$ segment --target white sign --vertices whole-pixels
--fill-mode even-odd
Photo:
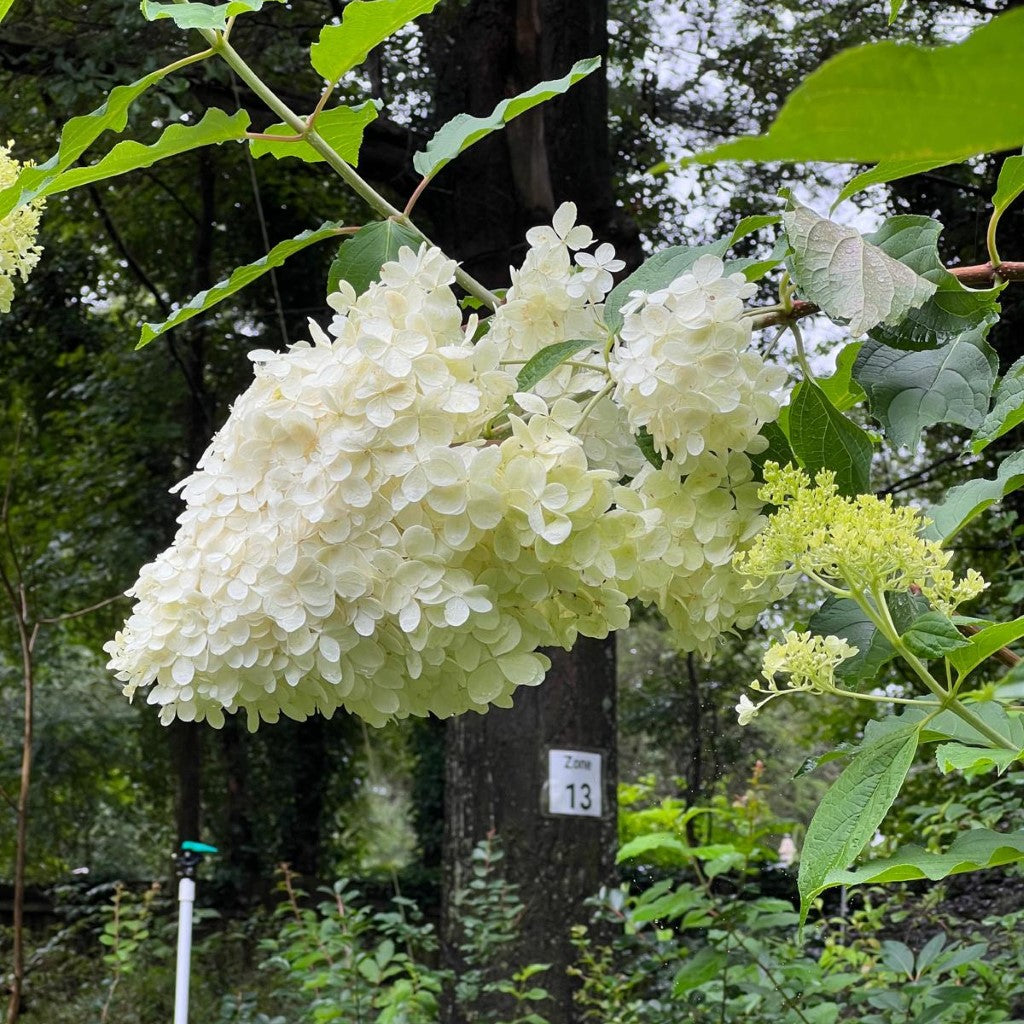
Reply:
[[[602,754],[586,751],[550,749],[548,753],[548,813],[558,815],[602,817]]]

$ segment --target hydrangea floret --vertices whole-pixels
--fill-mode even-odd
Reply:
[[[9,313],[14,294],[15,280],[19,277],[24,282],[39,260],[43,249],[36,240],[45,200],[38,198],[18,207],[0,219],[0,313]],[[9,154],[14,143],[10,142],[0,146],[0,191],[14,184],[23,165]]]

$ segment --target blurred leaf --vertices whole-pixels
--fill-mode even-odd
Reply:
[[[224,31],[229,18],[246,13],[259,11],[265,2],[280,2],[280,0],[232,0],[227,4],[213,5],[193,2],[161,3],[150,0],[141,0],[141,10],[144,17],[148,20],[172,19],[179,28]]]
[[[728,964],[728,954],[707,946],[701,949],[692,957],[684,962],[682,967],[677,972],[673,981],[672,996],[677,998],[703,985],[719,976]]]
[[[959,43],[929,48],[885,41],[846,49],[825,63],[792,92],[766,134],[729,141],[691,159],[709,164],[720,160],[861,162],[914,161],[958,162],[976,154],[1020,148],[1024,98],[1019,88],[1018,57],[1024,50],[1024,11],[1015,10],[992,18]],[[963,89],[963,82],[985,82],[984,90]]]

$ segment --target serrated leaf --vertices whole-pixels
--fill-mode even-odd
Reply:
[[[732,140],[690,159],[707,164],[723,160],[866,162],[940,159],[950,164],[980,153],[1019,149],[1021,142],[1020,124],[1024,122],[1024,97],[1019,89],[1018,56],[1024,49],[1024,11],[1016,10],[997,16],[973,31],[963,42],[939,47],[920,47],[886,41],[849,48],[823,64],[791,93],[766,134]],[[985,82],[984,94],[962,88],[964,82]]]
[[[266,2],[280,2],[280,0],[232,0],[227,4],[213,5],[192,2],[182,3],[161,3],[150,0],[141,0],[141,10],[144,17],[148,20],[172,19],[178,27],[185,29],[202,29],[218,31],[224,31],[229,18],[242,14],[259,11]]]
[[[914,621],[902,635],[902,640],[910,651],[920,658],[931,659],[942,657],[963,647],[967,647],[969,643],[949,618],[939,612],[932,610],[925,613]]]
[[[936,292],[919,308],[911,309],[899,323],[892,325],[879,325],[870,332],[874,339],[893,347],[909,349],[934,348],[998,315],[999,307],[996,301],[1002,287],[980,290],[967,289],[943,265],[938,252],[938,243],[943,226],[933,218],[905,215],[889,218],[876,233],[866,236],[868,240],[936,286]]]
[[[633,291],[653,292],[663,288],[690,269],[702,255],[713,255],[722,258],[729,249],[729,239],[720,239],[715,242],[696,246],[675,246],[664,249],[652,256],[613,289],[607,297],[604,309],[604,321],[614,333],[624,325],[620,310]]]
[[[990,771],[994,768],[1001,774],[1019,758],[1020,751],[997,748],[979,748],[957,743],[943,743],[936,748],[936,763],[941,773],[948,774],[954,770],[963,772],[966,776],[970,777]]]
[[[673,981],[672,996],[677,998],[713,980],[722,973],[728,962],[728,954],[710,947],[703,947],[692,957],[685,961],[677,972]]]
[[[1015,362],[997,384],[993,397],[993,404],[980,427],[976,430],[970,446],[973,453],[978,454],[994,440],[1002,436],[1024,421],[1024,356]]]
[[[905,846],[891,858],[875,860],[853,870],[836,869],[826,877],[826,886],[908,881],[927,878],[936,881],[950,875],[1013,863],[1024,859],[1024,832],[1000,833],[980,828],[970,830],[958,836],[947,851],[940,853],[931,853],[917,846]]]
[[[72,168],[57,176],[37,194],[46,196],[64,192],[152,165],[161,160],[205,146],[243,139],[250,122],[248,112],[239,111],[232,115],[216,108],[208,109],[196,125],[171,124],[161,134],[156,142],[146,146],[131,139],[118,143],[98,162],[88,166]]]
[[[160,323],[144,323],[136,349],[141,348],[167,331],[211,308],[272,269],[283,264],[288,257],[301,250],[320,241],[337,236],[341,223],[329,222],[314,230],[308,230],[273,247],[267,255],[252,263],[236,268],[227,279],[198,294]]]
[[[389,219],[368,224],[340,246],[338,254],[331,266],[328,279],[328,293],[336,291],[340,280],[348,281],[359,295],[373,282],[377,280],[382,266],[397,259],[400,250],[404,245],[418,251],[423,239],[400,223]]]
[[[830,208],[831,213],[844,201],[861,191],[876,184],[884,184],[917,174],[921,174],[946,165],[948,160],[931,158],[923,160],[892,160],[880,162],[874,167],[858,174],[845,185]]]
[[[848,324],[852,335],[857,338],[881,322],[894,323],[903,318],[909,310],[924,303],[936,291],[936,286],[870,243],[855,229],[843,226],[820,216],[814,211],[790,198],[790,207],[782,217],[792,251],[790,258],[791,271],[803,297],[816,304],[833,320]]]
[[[961,679],[965,677],[979,665],[1000,649],[1009,645],[1024,636],[1024,616],[1008,622],[997,623],[982,629],[968,638],[967,644],[964,649],[953,652],[949,657],[950,664],[956,669]]]
[[[861,748],[823,797],[809,825],[801,854],[798,882],[801,925],[805,921],[811,902],[832,883],[830,878],[853,862],[877,830],[896,797],[905,779],[917,749],[919,728],[916,723],[903,725],[872,744]]]
[[[565,76],[556,80],[545,81],[514,97],[501,101],[488,117],[477,117],[467,114],[459,114],[440,128],[428,142],[424,150],[417,152],[413,158],[413,167],[424,177],[432,177],[458,155],[483,138],[502,128],[511,120],[558,95],[564,94],[570,87],[599,68],[601,64],[601,57],[592,57],[576,62]]]
[[[985,339],[990,325],[986,324],[966,332],[939,348],[920,351],[905,351],[889,347],[871,338],[864,343],[854,365],[853,377],[866,391],[872,414],[878,419],[893,444],[916,448],[923,429],[939,423],[956,423],[973,430],[984,422],[997,370],[997,358]]]
[[[996,192],[992,199],[992,204],[997,215],[1005,211],[1024,190],[1024,154],[1006,158],[1002,164],[998,178]]]
[[[872,682],[882,667],[896,656],[896,651],[859,606],[853,600],[830,596],[808,621],[808,628],[812,633],[822,636],[834,635],[844,639],[859,651],[856,655],[836,667],[836,679],[849,685],[861,681]]]
[[[529,391],[536,384],[573,355],[583,350],[594,347],[598,341],[573,339],[553,344],[540,350],[523,365],[518,374],[516,390],[520,392]]]
[[[836,409],[818,386],[810,381],[802,381],[794,390],[789,409],[788,424],[789,441],[802,468],[811,476],[821,469],[829,469],[835,471],[835,482],[841,494],[851,496],[870,491],[870,471],[872,444],[867,434]]]
[[[764,451],[748,456],[754,471],[755,479],[763,481],[764,466],[768,462],[773,462],[780,466],[785,466],[796,462],[796,458],[793,452],[786,434],[777,422],[765,422],[758,433],[767,439],[769,445]]]
[[[374,100],[369,100],[356,107],[340,106],[323,111],[315,122],[315,130],[348,164],[357,164],[365,129],[378,115],[378,108]],[[309,163],[322,162],[326,159],[305,140],[275,142],[267,139],[253,139],[249,144],[254,157],[270,155],[278,159],[293,157]],[[283,122],[269,127],[264,134],[271,135],[294,136],[294,130]]]
[[[861,342],[849,342],[841,351],[836,361],[836,369],[829,378],[818,378],[816,382],[832,404],[838,411],[844,412],[854,407],[866,398],[864,390],[852,377],[853,366],[861,347]]]
[[[62,128],[57,152],[42,164],[24,167],[13,184],[0,191],[0,219],[8,215],[15,207],[23,205],[42,193],[58,176],[68,168],[107,130],[122,131],[127,123],[127,112],[134,100],[168,73],[167,68],[162,68],[128,85],[115,87],[101,106],[88,114],[72,118]]]
[[[1012,454],[1003,461],[993,479],[982,478],[969,481],[951,488],[943,501],[926,510],[926,514],[932,522],[922,532],[926,538],[940,541],[945,544],[962,528],[987,508],[1024,484],[1024,450]]]
[[[311,46],[310,54],[312,67],[327,81],[336,82],[343,74],[362,63],[367,57],[370,51],[415,18],[432,10],[440,0],[350,0],[343,9],[341,25],[325,26],[320,32],[318,41]]]

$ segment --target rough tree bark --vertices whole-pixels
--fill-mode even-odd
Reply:
[[[507,874],[518,886],[526,909],[509,963],[547,962],[553,965],[541,981],[553,995],[553,1006],[544,1008],[553,1021],[573,1021],[572,985],[564,970],[573,958],[568,926],[585,915],[581,903],[613,877],[615,842],[615,671],[613,642],[581,639],[572,653],[551,651],[552,669],[541,688],[517,691],[514,709],[460,717],[448,723],[446,764],[443,939],[450,956],[460,928],[450,901],[460,885],[473,845],[494,830],[502,839]],[[571,199],[599,237],[615,242],[627,259],[638,254],[637,236],[617,213],[612,192],[607,123],[607,84],[599,72],[575,87],[567,96],[511,124],[505,132],[477,146],[442,175],[423,199],[435,239],[491,288],[508,285],[508,265],[521,263],[527,227],[549,220],[558,203]],[[577,59],[607,53],[607,4],[566,0],[475,0],[425,19],[427,59],[436,76],[435,115],[439,124],[460,111],[487,114],[497,102],[542,80],[561,76]],[[548,747],[606,750],[603,818],[545,818],[540,812]],[[457,1008],[447,1008],[451,1021],[461,1020]]]

